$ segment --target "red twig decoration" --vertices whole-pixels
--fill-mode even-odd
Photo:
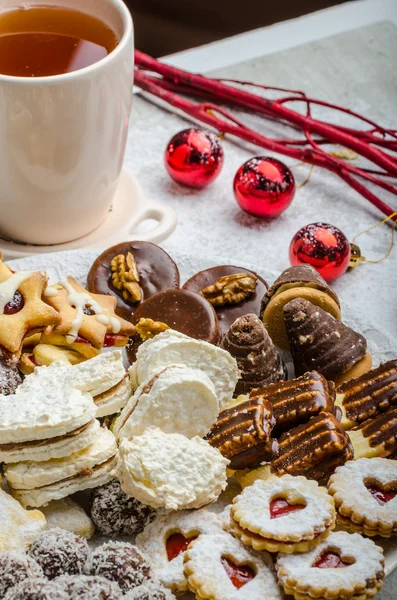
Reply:
[[[221,133],[233,135],[268,150],[286,155],[297,160],[324,168],[336,174],[387,216],[396,211],[378,197],[366,184],[382,189],[397,197],[397,187],[383,178],[397,178],[397,130],[387,129],[359,114],[343,107],[309,97],[302,91],[258,85],[243,81],[210,79],[198,74],[192,74],[160,62],[136,50],[135,84],[145,91],[155,96],[192,117],[213,127]],[[261,115],[300,131],[303,137],[295,138],[275,138],[264,136],[248,126],[216,102]],[[363,122],[369,129],[356,129],[313,118],[312,111],[313,106],[323,106]],[[371,162],[369,167],[359,167],[348,162],[336,154],[325,150],[324,146],[336,144],[352,150],[361,158]],[[287,95],[277,99],[270,99],[241,88],[248,86],[259,88],[268,92],[281,92]],[[296,111],[285,104],[302,103],[305,107],[305,114]],[[196,102],[182,95],[201,97],[208,101]]]

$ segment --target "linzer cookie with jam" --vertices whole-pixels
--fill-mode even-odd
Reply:
[[[354,454],[355,458],[362,458],[387,457],[392,455],[397,449],[397,408],[393,408],[382,414],[359,425],[348,432],[352,444],[354,448]]]
[[[114,436],[107,428],[98,428],[95,436],[90,445],[84,449],[63,458],[52,459],[41,462],[28,461],[5,466],[5,475],[12,494],[24,507],[39,507],[47,504],[53,500],[58,500],[69,496],[79,491],[96,487],[104,484],[112,480],[117,462],[117,444]]]
[[[0,252],[0,353],[5,361],[16,363],[20,356],[25,336],[42,331],[48,326],[54,326],[60,323],[61,319],[56,309],[49,306],[43,301],[42,297],[47,287],[48,277],[44,272],[38,272],[24,271],[14,272],[2,262]]]
[[[91,396],[65,384],[64,380],[60,379],[55,369],[52,370],[42,367],[26,378],[14,395],[0,396],[0,462],[11,463],[27,460],[43,461],[63,457],[87,447],[96,435],[99,428],[99,422],[95,420],[96,407]]]
[[[334,291],[311,265],[303,264],[287,268],[276,280],[263,297],[261,308],[261,315],[265,325],[273,341],[277,346],[286,350],[290,348],[283,316],[283,309],[287,303],[296,298],[303,298],[320,307],[337,319],[341,319],[340,305],[339,300]]]
[[[235,395],[247,394],[254,388],[261,387],[269,383],[278,382],[287,378],[286,368],[262,322],[255,314],[252,313],[238,318],[231,326],[222,341],[222,347],[236,358],[240,373],[240,377],[235,390]]]
[[[272,437],[272,430],[274,423],[274,419],[270,402],[262,397],[255,397],[230,408],[223,410],[220,414],[217,421],[211,428],[205,439],[214,447],[218,448],[222,455],[230,460],[229,468],[235,470],[242,470],[256,467],[262,462],[271,460],[277,452],[277,442]]]
[[[103,347],[117,346],[121,347],[127,344],[130,336],[135,332],[135,327],[130,323],[115,314],[116,298],[108,295],[91,294],[76,282],[73,277],[68,277],[57,284],[48,288],[45,292],[46,302],[59,311],[61,318],[61,323],[55,327],[47,328],[40,342],[57,346],[65,346],[80,353],[87,358],[91,358],[99,353]]]
[[[290,554],[280,553],[277,558],[276,568],[279,582],[288,596],[292,596],[297,600],[309,600],[316,598],[323,600],[364,600],[374,597],[381,588],[385,577],[383,549],[367,539],[358,534],[350,534],[342,531],[332,533],[314,549],[304,554]]]
[[[322,412],[317,416],[313,417],[307,422],[283,434],[278,441],[279,445],[278,454],[269,465],[262,466],[254,470],[235,475],[243,488],[250,485],[257,479],[266,479],[272,474],[280,476],[288,474],[297,476],[301,475],[318,481],[322,485],[326,485],[329,478],[336,468],[353,458],[353,447],[349,437],[335,416],[329,413]]]
[[[316,370],[327,378],[338,384],[346,380],[354,378],[369,370],[372,364],[371,357],[366,353],[367,345],[365,338],[317,306],[302,298],[296,298],[284,306],[284,319],[294,363],[296,376],[302,375],[309,370]]]
[[[329,480],[329,493],[333,496],[337,511],[338,524],[347,531],[362,533],[368,536],[376,536],[389,537],[397,534],[397,465],[396,461],[380,458],[367,459],[363,458],[355,461],[349,461],[344,465],[338,468]]]
[[[154,295],[142,302],[133,315],[131,321],[136,327],[136,332],[131,338],[127,348],[127,354],[131,364],[136,360],[138,349],[142,343],[169,329],[175,330],[192,338],[217,345],[221,342],[221,335],[217,316],[213,307],[207,300],[198,294],[181,289],[171,289]]]
[[[230,327],[239,317],[252,313],[259,316],[262,297],[267,290],[268,286],[265,280],[256,273],[245,268],[228,265],[223,265],[210,268],[199,272],[192,277],[183,285],[183,289],[200,294],[208,300],[214,307],[217,314],[222,335],[225,335]]]
[[[336,404],[342,409],[342,424],[347,430],[388,410],[397,404],[397,358],[382,364],[378,367],[369,371],[358,378],[344,383],[337,389]]]
[[[282,600],[282,593],[277,583],[272,562],[270,555],[264,552],[258,553],[242,544],[230,534],[217,534],[201,535],[191,543],[186,552],[184,569],[190,591],[194,593],[197,599],[206,600]]]
[[[231,526],[234,533],[245,545],[251,546],[258,551],[282,552],[287,553],[306,552],[316,546],[327,537],[335,525],[335,513],[334,502],[327,492],[326,488],[320,487],[317,482],[308,480],[304,477],[293,477],[288,474],[281,477],[272,476],[265,481],[261,480],[256,480],[253,485],[245,488],[240,495],[234,498],[231,510]]]
[[[115,296],[117,300],[116,313],[128,321],[141,303],[157,293],[174,288],[179,288],[179,273],[177,265],[169,255],[161,248],[153,243],[142,241],[132,241],[118,244],[106,250],[94,262],[88,274],[87,283],[87,289],[94,294],[109,294]]]
[[[201,535],[219,534],[223,533],[222,520],[218,515],[205,509],[200,509],[195,511],[182,511],[162,513],[157,514],[153,521],[145,526],[144,531],[137,536],[136,541],[137,546],[149,560],[155,577],[167,588],[178,594],[188,591],[187,579],[184,573],[184,558],[191,543]]]
[[[249,398],[261,398],[271,404],[275,425],[273,432],[276,436],[305,422],[322,412],[335,414],[336,410],[334,405],[335,391],[334,383],[327,381],[319,372],[311,371],[295,379],[267,385],[250,393]]]

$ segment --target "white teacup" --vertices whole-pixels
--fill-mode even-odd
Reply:
[[[118,183],[124,157],[132,99],[133,77],[133,24],[129,11],[122,0],[6,0],[2,0],[1,11],[24,6],[43,6],[53,5],[79,10],[101,19],[115,32],[120,41],[116,48],[104,59],[81,70],[51,77],[24,78],[0,75],[0,234],[14,240],[34,244],[59,244],[83,237],[98,227],[106,218]]]

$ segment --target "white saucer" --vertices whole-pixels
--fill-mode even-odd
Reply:
[[[141,240],[157,242],[161,242],[171,235],[177,225],[177,218],[173,209],[164,204],[157,203],[145,196],[137,180],[127,169],[123,169],[112,207],[106,220],[100,227],[88,235],[68,243],[46,246],[16,243],[0,237],[0,248],[5,259],[20,258],[26,256],[83,248],[105,248],[124,241],[133,240]],[[136,228],[144,221],[149,219],[157,221],[156,225],[148,231],[142,232],[136,232]]]

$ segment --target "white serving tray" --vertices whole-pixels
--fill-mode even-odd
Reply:
[[[69,275],[73,276],[85,286],[88,271],[96,257],[100,254],[101,250],[76,250],[49,254],[44,254],[8,261],[11,267],[16,270],[46,270],[51,278],[51,284]],[[245,264],[244,259],[240,262],[236,256],[230,261],[224,257],[217,257],[213,259],[207,256],[192,256],[186,253],[173,253],[173,257],[179,268],[181,276],[181,282],[185,281],[196,272],[218,264],[226,264],[230,262],[257,272],[270,282],[274,280],[278,274],[271,272],[264,272],[259,266]],[[365,330],[376,331],[376,335],[369,341],[370,351],[375,363],[391,358],[384,353],[387,348],[389,352],[394,348],[393,342],[385,333],[380,331],[372,324],[358,316],[349,306],[342,304],[342,310],[344,317],[344,321],[365,334]],[[385,568],[388,576],[397,567],[397,537],[387,541],[378,537],[373,540],[385,549]],[[225,506],[225,502],[231,502],[227,498],[233,490],[227,489],[221,500],[222,506],[212,505],[212,509],[217,511]],[[194,598],[190,595],[180,597],[184,598]]]

